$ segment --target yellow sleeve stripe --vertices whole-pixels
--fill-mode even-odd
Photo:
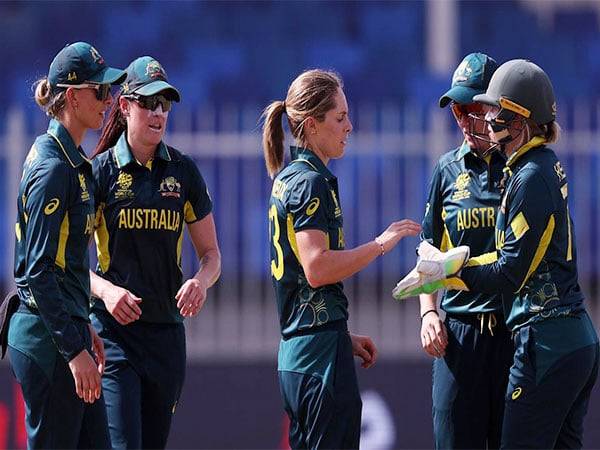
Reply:
[[[109,242],[109,235],[103,211],[106,203],[101,203],[96,214],[96,223],[95,238],[98,260],[102,272],[105,273],[108,271],[110,265]]]
[[[188,223],[195,222],[197,219],[192,206],[190,202],[186,200],[184,207],[184,217],[186,222]]]
[[[536,270],[542,260],[551,241],[553,233],[555,226],[555,219],[553,213],[549,219],[546,227],[543,233],[526,276],[523,281],[521,285],[517,291],[518,292],[523,288],[530,277]]]
[[[441,242],[440,245],[440,250],[444,252],[454,248],[455,247],[452,242],[450,236],[448,229],[445,223],[445,219],[447,215],[446,209],[442,209],[442,213],[441,214],[442,220],[444,223],[444,229]]]
[[[290,212],[287,215],[287,235],[290,246],[294,254],[299,262],[300,262],[299,250],[297,244],[295,231],[293,225],[293,216]]]
[[[569,207],[567,203],[566,212],[567,216],[568,234],[567,254],[566,259],[567,261],[571,261],[573,257],[572,254],[572,233],[571,226],[572,228],[569,209]]]
[[[512,221],[510,225],[515,236],[517,241],[529,230],[529,226],[527,221],[523,213],[524,212],[520,212]]]
[[[65,257],[66,251],[66,246],[69,235],[69,220],[68,213],[66,213],[61,224],[57,252],[55,259],[55,264],[62,268],[64,270],[66,266],[66,261]]]
[[[469,259],[464,267],[471,267],[487,265],[495,262],[499,259],[496,251],[491,252],[476,256]]]
[[[182,249],[184,232],[185,226],[184,228],[182,225],[180,234],[177,243],[177,263],[180,270],[181,272],[182,270]]]

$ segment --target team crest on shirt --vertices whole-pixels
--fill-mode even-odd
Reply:
[[[470,183],[470,177],[468,172],[463,172],[458,175],[456,179],[454,184],[455,188],[452,198],[453,201],[457,201],[462,200],[469,198],[471,194],[468,189],[467,189]]]
[[[131,188],[133,181],[133,176],[130,174],[120,170],[116,183],[117,187],[115,194],[115,199],[132,198],[134,197],[134,195],[130,188]]]
[[[181,185],[174,177],[170,176],[162,180],[160,186],[159,191],[163,197],[172,197],[179,198],[180,196]]]
[[[90,195],[87,188],[85,177],[82,173],[78,174],[78,175],[80,186],[82,191],[81,196],[82,201],[87,201],[90,199]]]

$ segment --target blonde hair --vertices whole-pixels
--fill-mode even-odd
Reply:
[[[270,177],[274,178],[284,164],[284,132],[282,122],[283,113],[287,114],[288,124],[292,135],[301,146],[306,146],[307,142],[304,130],[304,124],[308,118],[312,117],[319,121],[323,121],[326,113],[336,107],[335,98],[338,89],[343,88],[342,80],[336,73],[319,69],[312,69],[304,72],[297,77],[289,87],[285,101],[278,100],[273,102],[266,107],[263,113],[264,122],[262,142],[266,166]]]
[[[52,88],[46,76],[36,81],[33,86],[34,92],[35,92],[34,97],[36,102],[47,115],[54,118],[58,118],[59,114],[65,108],[66,100],[65,91],[58,92],[57,94],[52,94]]]

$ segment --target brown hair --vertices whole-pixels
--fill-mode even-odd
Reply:
[[[284,132],[282,122],[282,115],[286,113],[290,130],[293,136],[300,145],[306,146],[306,140],[304,130],[305,121],[310,117],[323,122],[325,114],[336,106],[334,98],[339,88],[343,88],[342,80],[336,73],[319,69],[304,71],[293,81],[288,90],[285,101],[275,101],[266,107],[263,113],[264,120],[262,141],[266,166],[270,177],[273,178],[282,167],[284,158]]]
[[[45,113],[50,117],[57,118],[65,107],[66,101],[65,91],[61,91],[55,94],[52,93],[52,89],[47,77],[45,77],[38,80],[33,84],[32,88],[34,91],[34,97],[36,102]]]
[[[561,126],[555,121],[553,121],[541,127],[544,132],[544,135],[546,142],[551,144],[556,143],[560,139],[561,133]]]
[[[114,99],[112,107],[107,121],[102,130],[102,132],[98,142],[92,154],[92,158],[114,146],[123,132],[127,129],[127,124],[120,107],[119,102],[121,96],[120,92]]]

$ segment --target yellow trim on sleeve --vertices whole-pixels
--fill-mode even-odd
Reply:
[[[522,211],[511,221],[510,226],[516,239],[519,240],[529,229],[529,225]]]
[[[293,225],[293,216],[290,212],[287,215],[287,235],[290,246],[294,254],[299,262],[300,262],[299,250],[297,244],[295,231]]]
[[[103,210],[105,206],[105,203],[101,203],[96,213],[96,223],[95,238],[98,260],[102,272],[105,273],[108,271],[110,264],[109,241],[109,235]]]
[[[180,235],[177,242],[177,263],[180,270],[182,271],[182,246],[183,244],[184,228],[182,225]]]
[[[553,233],[555,226],[555,221],[554,214],[552,214],[549,219],[546,227],[542,235],[539,243],[533,258],[529,269],[521,285],[517,291],[518,293],[523,288],[530,277],[536,270],[541,262],[551,241]]]
[[[476,256],[469,259],[464,267],[471,267],[487,265],[496,262],[498,259],[498,255],[496,251],[491,252]]]
[[[189,223],[196,221],[197,219],[192,206],[190,202],[186,200],[184,207],[184,217],[186,222]]]
[[[445,219],[447,215],[446,209],[442,209],[441,217],[443,222],[444,222],[444,229],[441,242],[440,245],[440,251],[445,252],[455,247],[452,242],[450,236],[449,231],[445,223]]]
[[[18,242],[20,242],[22,237],[22,235],[21,230],[19,222],[16,222],[15,225],[15,234]]]
[[[68,211],[64,217],[60,228],[58,245],[55,260],[55,264],[62,268],[64,270],[66,266],[66,261],[65,257],[66,251],[66,245],[68,240],[69,234],[69,222]]]
[[[566,209],[567,218],[568,232],[568,239],[567,252],[566,259],[567,261],[571,261],[573,257],[572,252],[572,228],[570,215],[568,203],[567,202]]]

